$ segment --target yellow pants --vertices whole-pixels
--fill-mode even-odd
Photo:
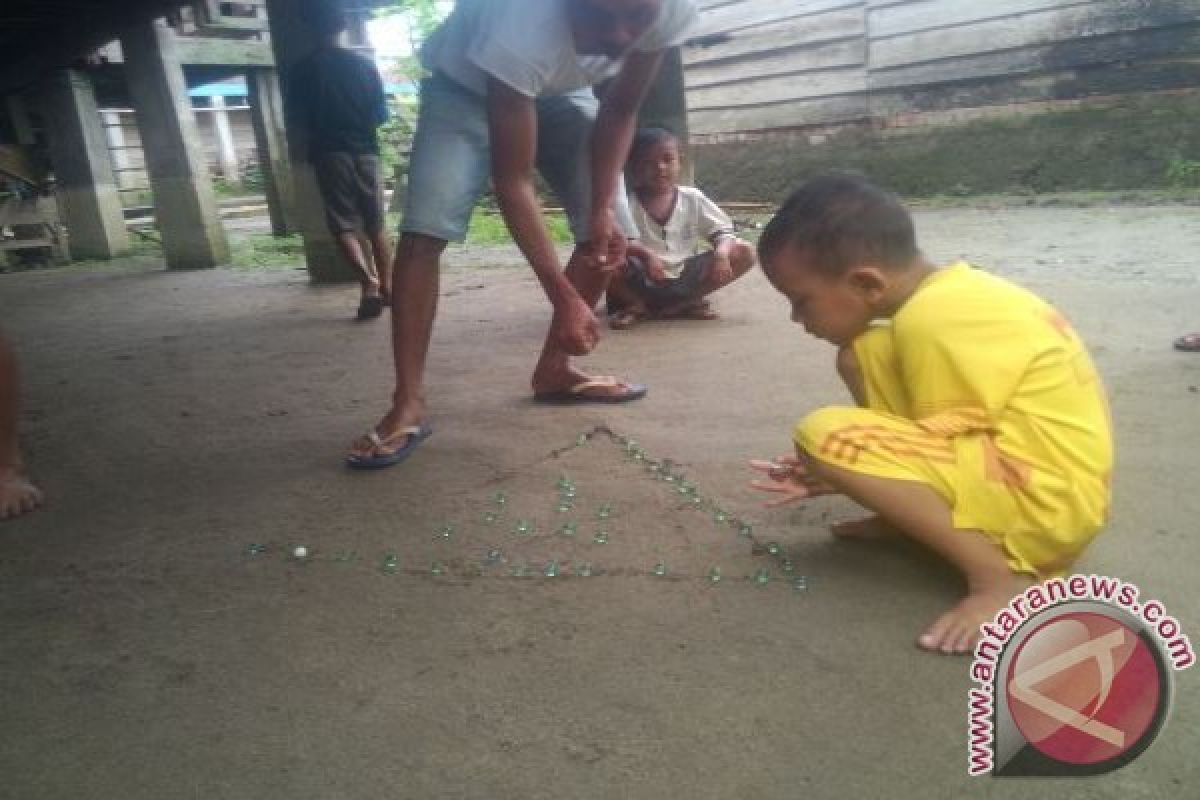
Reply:
[[[861,474],[923,484],[935,490],[951,509],[955,528],[983,532],[1004,550],[1012,571],[1045,577],[1064,573],[1100,528],[1101,521],[1080,513],[1070,501],[1071,487],[1064,478],[1033,469],[1013,454],[1000,451],[990,433],[970,433],[952,436],[939,435],[921,427],[911,418],[905,389],[897,373],[890,328],[878,326],[857,339],[853,346],[864,380],[868,407],[824,407],[798,422],[793,436],[798,447],[815,460]]]

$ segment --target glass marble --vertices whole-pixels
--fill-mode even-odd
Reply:
[[[560,573],[560,567],[556,561],[550,561],[543,567],[542,574],[546,577],[550,578],[557,577]]]
[[[607,543],[609,539],[609,535],[607,531],[602,530],[595,533],[593,540],[594,544],[602,545]]]
[[[658,577],[662,577],[666,576],[668,571],[665,563],[659,562],[654,566],[652,570],[652,574]]]
[[[754,579],[755,583],[761,586],[767,585],[770,581],[770,572],[765,568],[761,568],[754,574]]]
[[[713,566],[708,573],[708,580],[712,583],[717,583],[721,581],[723,576],[720,567]]]

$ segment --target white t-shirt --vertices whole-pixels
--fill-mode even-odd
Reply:
[[[645,209],[634,193],[630,194],[629,202],[633,217],[638,229],[641,243],[664,261],[666,271],[673,276],[678,275],[685,260],[699,253],[701,241],[706,240],[714,246],[719,238],[734,235],[734,226],[727,214],[695,187],[678,186],[674,209],[665,225],[660,225]]]
[[[483,96],[489,74],[528,97],[551,96],[589,87],[616,73],[621,62],[604,56],[579,55],[575,50],[566,7],[567,0],[458,0],[454,10],[421,49],[421,63],[429,71],[440,71],[459,84]],[[697,15],[693,0],[664,0],[657,21],[631,46],[634,51],[651,52],[682,44]]]

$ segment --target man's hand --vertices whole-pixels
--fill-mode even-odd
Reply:
[[[838,493],[836,489],[811,473],[804,461],[794,456],[785,456],[773,461],[759,460],[750,461],[751,468],[766,475],[768,480],[756,480],[751,483],[751,487],[761,491],[777,494],[778,498],[767,503],[767,507],[776,507],[816,496]]]
[[[613,270],[624,261],[626,244],[625,234],[616,223],[615,215],[611,208],[605,208],[593,213],[589,222],[589,237],[588,241],[592,262],[603,269]]]
[[[576,292],[556,306],[551,325],[551,335],[556,344],[568,354],[574,356],[583,356],[591,352],[599,342],[600,334],[599,323],[594,313]]]
[[[734,277],[733,269],[728,256],[718,253],[714,253],[712,264],[711,280],[714,285],[723,286],[733,281]]]

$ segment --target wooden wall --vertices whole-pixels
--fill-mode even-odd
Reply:
[[[1200,86],[1200,0],[699,0],[702,23],[683,54],[692,133],[700,135],[820,127],[885,120],[898,115]]]

